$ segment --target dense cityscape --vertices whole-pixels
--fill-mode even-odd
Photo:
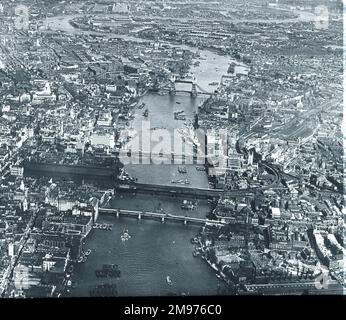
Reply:
[[[343,131],[343,2],[339,0],[221,0],[214,1],[124,0],[63,1],[52,0],[1,0],[0,7],[0,294],[3,298],[41,297],[68,297],[228,295],[343,295],[345,286],[344,239],[345,227]]]

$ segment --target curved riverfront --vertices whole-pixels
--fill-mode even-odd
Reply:
[[[1,193],[0,199],[0,296],[5,298],[163,296],[209,296],[208,301],[215,295],[279,295],[342,294],[344,290],[343,240],[344,232],[342,105],[342,0],[332,1],[325,6],[314,4],[303,7],[295,0],[290,3],[257,1],[244,5],[244,1],[195,2],[149,1],[59,1],[47,6],[44,0],[28,6],[9,1],[0,11],[1,28],[0,63],[1,139],[0,158]],[[157,315],[155,308],[131,308],[122,315]],[[183,306],[175,309],[177,314],[192,313]],[[205,305],[194,313],[210,314]],[[218,297],[215,306],[222,307]]]
[[[174,294],[213,295],[224,292],[222,288],[223,282],[216,277],[215,272],[201,257],[195,255],[194,248],[190,241],[207,221],[207,215],[212,211],[207,199],[199,198],[196,210],[188,211],[182,209],[182,203],[185,197],[175,198],[170,195],[157,195],[130,194],[116,194],[110,202],[110,208],[102,210],[97,223],[112,226],[110,232],[94,228],[87,238],[84,250],[92,250],[85,262],[77,265],[74,277],[75,284],[68,294],[74,296],[88,296],[93,289],[103,284],[106,279],[95,277],[95,270],[99,270],[103,264],[117,264],[121,271],[121,277],[115,281],[118,295],[169,295]],[[176,130],[186,130],[187,124],[192,122],[199,107],[209,96],[200,94],[195,97],[189,94],[181,93],[172,96],[167,93],[148,92],[137,103],[146,107],[145,120],[149,122],[152,129],[165,129],[171,133]],[[235,67],[234,72],[246,74],[249,70],[247,66],[226,55],[220,55],[214,52],[176,43],[163,42],[164,44],[198,53],[198,57],[193,60],[189,70],[189,76],[197,80],[199,90],[212,93],[228,72],[229,64],[234,63]],[[129,163],[124,166],[130,176],[136,177],[138,183],[150,183],[170,188],[174,187],[173,182],[182,180],[178,165],[171,164],[163,165],[133,164]],[[72,34],[85,35],[101,35],[106,38],[119,38],[126,41],[137,42],[153,42],[149,40],[129,36],[77,29],[71,21],[79,15],[47,18],[47,23],[52,31],[61,31]],[[185,179],[190,183],[185,188],[210,191],[206,172],[197,170],[196,165],[186,165]],[[140,135],[143,122],[143,110],[137,107],[133,112],[133,118],[126,126]],[[180,83],[175,85],[177,91],[190,91],[191,84]],[[123,230],[129,230],[131,238],[123,242]],[[185,119],[181,121],[174,116],[183,110]],[[157,218],[149,217],[139,212],[150,213],[157,213]],[[166,279],[167,273],[171,277],[173,285],[168,286]],[[117,217],[116,211],[119,207],[124,212]],[[242,192],[235,190],[235,195]],[[250,190],[243,190],[244,194]],[[192,219],[183,219],[187,216]]]
[[[194,295],[213,295],[221,293],[224,283],[217,278],[213,269],[201,258],[193,256],[194,248],[190,241],[198,232],[201,226],[167,219],[164,224],[160,219],[155,221],[144,218],[140,220],[129,217],[121,216],[118,220],[115,214],[109,214],[101,213],[97,222],[101,224],[113,224],[112,231],[93,229],[86,240],[85,250],[91,249],[91,253],[85,262],[76,265],[73,278],[74,286],[67,295],[74,296],[89,296],[91,291],[98,286],[111,280],[95,277],[95,270],[101,269],[103,264],[117,264],[121,272],[121,278],[112,280],[117,286],[117,295],[122,296],[152,296],[189,294]],[[148,93],[140,100],[147,105],[149,113],[148,119],[153,127],[165,128],[169,131],[183,127],[183,122],[174,119],[174,111],[183,110],[188,119],[192,119],[199,106],[208,96],[200,95],[194,98],[187,94],[179,94],[173,96]],[[142,196],[130,197],[124,195],[111,200],[111,207],[115,209],[123,206],[130,200],[131,207],[126,209],[130,210],[163,211],[168,214],[175,215],[187,214],[192,216],[196,219],[205,219],[210,209],[208,201],[199,200],[197,211],[185,211],[181,209],[182,199],[171,199],[167,197],[146,197]],[[222,75],[226,74],[231,58],[227,56],[220,56],[213,52],[206,50],[198,50],[200,56],[199,63],[191,66],[190,73],[196,77],[200,87],[212,93],[216,89],[211,83],[220,81]],[[137,177],[139,182],[148,182],[170,185],[172,180],[177,178],[177,165],[126,165],[126,171]],[[208,188],[208,180],[205,172],[196,170],[196,166],[187,166],[187,176],[193,188]],[[74,16],[48,18],[49,25],[52,31],[60,30],[68,33],[75,34],[76,30],[69,22]],[[136,110],[134,120],[129,125],[140,132],[143,110]],[[109,35],[102,33],[107,37],[119,37],[129,41],[148,41],[132,37],[119,35]],[[124,229],[128,229],[131,238],[125,242],[121,239]],[[175,46],[197,52],[197,48],[171,44]],[[78,30],[78,34],[101,34],[96,32],[82,31]],[[172,280],[172,285],[168,285],[166,279],[167,274]]]
[[[95,276],[95,270],[100,269],[103,264],[117,264],[121,272],[120,278],[112,281],[117,284],[118,296],[156,296],[190,294],[195,295],[214,295],[218,293],[220,282],[206,262],[193,256],[194,245],[191,244],[190,239],[195,236],[200,228],[191,226],[184,226],[182,222],[177,223],[169,222],[162,224],[158,221],[143,220],[137,221],[132,218],[122,217],[118,220],[112,215],[102,215],[98,222],[102,223],[113,224],[112,232],[94,229],[90,233],[85,247],[92,251],[87,261],[76,266],[74,280],[76,289],[72,289],[70,295],[77,297],[89,296],[89,291],[96,286],[110,280],[100,279]],[[131,238],[125,242],[120,239],[124,229],[128,229]],[[172,278],[173,286],[167,285],[166,278],[167,273]]]

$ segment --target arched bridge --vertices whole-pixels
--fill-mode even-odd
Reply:
[[[205,90],[200,86],[198,85],[196,77],[188,78],[180,78],[174,75],[173,75],[168,82],[165,83],[160,86],[160,90],[168,90],[171,95],[176,95],[174,94],[182,92],[185,93],[190,93],[192,97],[195,97],[200,94],[211,95],[214,93],[210,92],[209,92]],[[191,90],[183,89],[181,89],[177,90],[176,84],[190,84],[191,86]]]
[[[99,208],[99,214],[113,214],[118,218],[121,216],[125,216],[137,218],[139,221],[143,218],[148,218],[148,219],[161,221],[163,223],[166,221],[181,221],[186,225],[187,223],[191,223],[199,225],[218,225],[220,226],[228,224],[222,221],[206,219],[207,218],[199,218],[184,216],[179,216],[166,213],[161,213],[146,211],[137,211],[121,209],[105,208]]]

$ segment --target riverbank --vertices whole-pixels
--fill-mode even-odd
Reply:
[[[193,295],[215,295],[218,291],[218,287],[222,284],[211,269],[200,259],[195,259],[192,254],[194,246],[189,241],[198,231],[199,227],[187,226],[168,222],[164,224],[154,221],[144,220],[139,222],[133,219],[123,217],[117,220],[114,216],[102,215],[98,222],[105,224],[113,224],[112,231],[93,229],[86,240],[85,250],[91,249],[91,253],[85,263],[77,264],[75,268],[74,283],[75,288],[71,289],[70,296],[77,297],[85,297],[89,295],[89,291],[101,284],[115,282],[119,296],[160,296],[188,294]],[[117,264],[121,272],[120,278],[114,280],[100,279],[95,276],[95,270],[100,269],[103,264]],[[125,242],[120,239],[124,229],[128,229],[131,238]],[[167,284],[166,277],[171,277],[173,283],[171,286]]]
[[[101,224],[113,224],[111,231],[93,229],[87,237],[84,250],[92,250],[85,262],[76,265],[73,278],[74,286],[70,291],[70,296],[79,297],[85,297],[96,288],[103,284],[116,285],[117,296],[157,296],[189,294],[194,295],[216,295],[223,282],[217,278],[213,269],[201,259],[193,258],[193,246],[189,241],[198,231],[198,227],[185,226],[181,223],[150,221],[145,219],[138,221],[134,219],[122,217],[118,220],[113,216],[102,215],[97,222]],[[201,95],[194,98],[187,94],[178,94],[174,96],[157,94],[149,92],[139,99],[139,104],[145,103],[152,128],[164,128],[171,132],[176,129],[184,129],[191,124],[200,105],[208,96]],[[178,215],[186,215],[205,219],[210,210],[208,200],[199,201],[196,210],[187,211],[181,208],[182,203],[178,202],[174,198],[138,195],[136,196],[128,195],[121,197],[117,195],[111,202],[111,207],[132,210],[162,211]],[[198,85],[208,92],[214,92],[215,87],[212,83],[221,81],[221,77],[227,73],[229,64],[233,60],[228,56],[221,56],[213,52],[183,45],[166,44],[199,53],[198,64],[193,63],[189,71],[190,75],[197,78]],[[176,165],[169,168],[157,165],[138,166],[129,164],[124,167],[140,180],[154,182],[169,185],[171,181],[185,179],[185,174],[178,173]],[[186,175],[192,187],[208,188],[208,181],[206,172],[196,170],[194,165],[190,167]],[[118,279],[101,279],[96,277],[95,270],[99,270],[103,264],[118,264],[122,276]],[[135,108],[135,118],[126,126],[140,133],[142,123],[145,118],[143,114],[144,110]],[[120,35],[108,34],[77,30],[79,34],[97,34],[109,38],[121,38],[126,41],[149,42],[149,40]],[[69,23],[70,17],[64,18],[51,26],[55,30],[59,28],[74,35],[76,31]],[[186,118],[185,122],[174,118],[174,113],[183,110]],[[132,238],[125,242],[121,240],[124,229],[128,229]],[[192,89],[182,84],[177,84],[178,89],[187,90]],[[173,283],[170,287],[167,283],[167,275],[171,278]]]
[[[111,208],[118,209],[123,209],[135,211],[155,212],[175,215],[184,217],[185,216],[195,218],[200,218],[205,219],[211,210],[210,203],[209,205],[208,200],[197,200],[196,206],[194,210],[187,210],[182,208],[184,199],[180,199],[174,198],[170,196],[162,196],[143,194],[131,195],[133,194],[118,194],[113,197],[109,204]]]
[[[235,289],[235,285],[234,284],[223,272],[222,268],[218,264],[213,262],[209,259],[208,260],[207,253],[208,247],[205,246],[202,242],[200,237],[201,233],[199,235],[194,237],[191,241],[195,246],[195,250],[193,254],[196,257],[200,258],[207,263],[208,266],[214,271],[216,275],[219,280],[223,281],[228,289],[232,288]],[[203,227],[202,232],[206,231]]]

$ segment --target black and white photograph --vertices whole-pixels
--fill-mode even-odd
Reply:
[[[344,26],[345,0],[0,0],[0,302],[31,298],[56,300],[126,298],[129,302],[122,315],[155,318],[164,312],[174,315],[221,315],[222,309],[218,303],[169,306],[164,309],[132,305],[130,299],[144,297],[174,297],[188,301],[189,297],[223,297],[278,296],[343,296],[345,292],[345,265],[344,130]]]

